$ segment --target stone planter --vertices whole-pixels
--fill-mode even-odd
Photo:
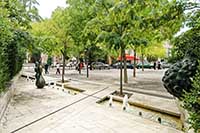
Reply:
[[[181,101],[176,98],[176,103],[181,113],[181,119],[184,130],[184,132],[190,133],[194,133],[194,130],[189,128],[190,126],[190,125],[187,121],[188,117],[189,119],[189,115],[187,111],[187,110],[184,109],[181,105],[182,105]]]

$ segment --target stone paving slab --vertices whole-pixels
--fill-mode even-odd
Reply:
[[[166,127],[148,120],[135,116],[126,113],[126,112],[115,110],[112,108],[107,107],[99,105],[95,103],[96,99],[91,97],[89,97],[89,98],[85,100],[71,106],[53,115],[35,123],[27,128],[25,128],[19,131],[19,133],[27,133],[25,132],[36,133],[50,132],[53,133],[62,133],[66,132],[73,133],[77,133],[81,132],[88,133],[113,133],[111,132],[120,133],[128,132],[139,133],[147,132],[152,133],[181,133],[181,131],[176,130],[172,128]]]
[[[174,99],[169,99],[163,98],[147,95],[135,93],[134,92],[132,96],[131,96],[129,100],[139,103],[144,104],[142,105],[147,105],[158,108],[162,110],[164,110],[172,112],[179,114],[180,114],[179,108],[178,108],[176,103]]]
[[[124,87],[124,89],[133,90],[134,90],[146,93],[159,95],[160,97],[137,93],[131,92],[131,93],[135,94],[129,99],[143,104],[146,104],[155,107],[165,110],[168,110],[172,112],[176,112],[180,113],[174,99],[173,98],[169,93],[159,91],[149,90],[143,90],[136,88]],[[97,88],[102,85],[107,85],[111,87],[111,88],[99,93],[94,96],[99,97],[104,97],[116,90],[119,90],[119,86],[111,84],[105,83],[100,82],[102,81],[95,82],[97,81],[92,81],[80,79],[74,79],[72,78],[71,82],[68,83],[72,85],[70,86],[81,88],[87,90],[84,93],[90,94],[96,90],[96,85],[97,87]],[[141,78],[145,76],[140,76],[139,77],[139,78],[135,80],[141,81]],[[149,80],[151,81],[149,76],[145,77]],[[161,96],[166,96],[171,99],[168,99]],[[148,74],[146,75],[151,74],[150,71],[146,73]],[[142,72],[142,75],[143,75],[147,72]],[[91,87],[90,87],[92,84],[92,90]],[[156,77],[159,78],[160,76]],[[159,72],[158,70],[157,74]],[[88,85],[89,83],[89,87]]]
[[[0,133],[5,133],[13,131],[18,128],[28,124],[40,118],[43,119],[36,121],[32,124],[25,127],[17,132],[24,133],[62,133],[66,132],[73,133],[79,132],[104,133],[117,132],[122,133],[127,132],[140,133],[144,133],[148,132],[153,133],[177,133],[182,132],[170,127],[164,126],[146,119],[130,114],[121,110],[117,110],[113,108],[109,108],[108,106],[104,106],[96,103],[99,99],[104,97],[118,89],[118,85],[110,83],[101,81],[91,81],[88,79],[78,79],[71,77],[66,76],[66,79],[72,79],[67,84],[72,87],[76,87],[85,90],[84,92],[76,95],[71,95],[67,93],[62,91],[62,89],[57,90],[57,87],[53,89],[53,88],[47,86],[43,89],[36,89],[34,82],[27,82],[26,79],[21,78],[17,84],[17,92],[13,100],[10,104],[7,110],[4,120],[0,123],[1,127],[3,122],[3,127],[0,128]],[[131,99],[145,104],[149,104],[155,106],[163,108],[174,109],[175,105],[171,100],[165,100],[161,102],[160,99],[153,96],[144,95],[142,94],[134,93],[134,95]],[[46,82],[56,81],[60,80],[60,75],[44,75]],[[31,72],[25,72],[25,74],[29,74],[33,76],[35,75]],[[43,116],[47,116],[48,114],[52,114],[47,117],[42,118]],[[65,106],[67,108],[60,109]],[[95,71],[100,74],[100,71]],[[163,92],[159,91],[157,94]],[[163,105],[163,102],[167,104]],[[142,75],[139,79],[143,77]],[[177,111],[176,109],[173,111]]]
[[[3,122],[4,126],[8,132],[13,130],[26,124],[36,119],[60,108],[67,104],[69,104],[73,102],[78,98],[79,99],[85,96],[86,95],[81,95],[73,96],[69,94],[53,89],[46,87],[43,89],[36,89],[36,88],[32,82],[27,82],[24,80],[20,81],[17,87],[18,89],[14,97],[14,98],[9,105],[7,111],[6,115]]]
[[[74,96],[63,92],[60,90],[49,88],[47,86],[43,89],[38,89],[34,86],[34,82],[28,82],[24,79],[22,77],[16,85],[17,89],[16,94],[13,99],[8,108],[3,123],[3,127],[0,132],[5,133],[13,131],[36,120],[57,110],[65,106],[70,105],[70,106],[65,108],[46,117],[16,132],[27,133],[50,133],[48,132],[56,133],[73,132],[71,133],[82,132],[108,133],[113,132],[133,132],[137,133],[146,132],[154,133],[158,132],[167,133],[178,133],[181,131],[168,127],[164,126],[154,122],[129,114],[125,112],[97,104],[98,98],[104,96],[115,90],[112,87],[106,88],[106,86],[100,85],[99,86],[92,84],[86,84],[80,89],[86,89],[87,94],[79,94]],[[97,97],[90,96],[92,94]],[[100,92],[95,94],[94,93],[100,91]],[[75,102],[79,100],[79,102]]]

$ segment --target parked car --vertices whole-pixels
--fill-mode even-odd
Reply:
[[[110,66],[107,64],[100,62],[95,62],[91,63],[90,67],[92,67],[92,69],[100,69],[98,70],[105,69],[110,69]]]
[[[128,62],[126,64],[128,69],[133,69],[134,67],[134,65]],[[115,68],[119,69],[120,67],[120,62],[116,62],[118,63],[113,64],[112,67]],[[124,63],[122,61],[122,68],[124,68]]]
[[[76,62],[68,62],[66,65],[66,67],[75,67],[76,66]]]
[[[146,68],[150,68],[148,69],[154,68],[154,65],[146,61],[144,61],[143,67]],[[139,69],[142,68],[142,62],[139,62],[136,67],[137,68]]]
[[[172,64],[171,63],[163,62],[161,64],[161,68],[166,69],[164,68],[169,68]]]

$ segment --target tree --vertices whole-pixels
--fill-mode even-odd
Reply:
[[[91,52],[92,54],[91,50],[94,44],[95,46],[94,40],[95,37],[96,39],[94,31],[92,34],[91,30],[88,30],[89,27],[87,26],[89,21],[93,18],[94,18],[96,13],[95,12],[93,9],[93,3],[96,1],[92,0],[85,0],[81,1],[77,0],[70,0],[68,1],[69,7],[68,11],[70,16],[70,20],[69,22],[71,26],[70,27],[70,35],[73,40],[74,44],[74,48],[76,52],[76,53],[73,54],[76,55],[78,59],[83,58],[85,57],[85,59],[87,66],[87,77],[89,76],[88,63],[90,62]],[[81,69],[79,69],[79,73],[81,73]],[[82,54],[82,57],[81,56]]]
[[[161,0],[163,1],[146,1],[118,0],[109,1],[107,0],[96,1],[97,13],[97,17],[91,21],[98,29],[99,34],[98,39],[102,41],[107,42],[109,48],[117,50],[120,50],[120,54],[122,58],[121,63],[122,65],[122,60],[125,62],[124,70],[125,70],[124,74],[125,80],[123,81],[127,82],[126,62],[125,53],[125,49],[131,45],[135,45],[135,49],[139,45],[144,44],[142,40],[147,40],[147,43],[153,40],[161,40],[172,37],[179,29],[181,25],[183,14],[182,4],[175,1]],[[122,94],[122,67],[121,65],[120,73],[120,94]],[[173,28],[169,30],[169,25]]]
[[[65,62],[68,57],[67,49],[68,49],[72,46],[70,46],[72,43],[70,33],[70,24],[65,22],[70,22],[69,12],[65,11],[66,9],[58,7],[53,13],[50,19],[47,19],[42,22],[33,23],[32,25],[33,27],[32,31],[31,31],[35,36],[37,40],[36,45],[41,48],[43,52],[48,54],[49,55],[60,55],[60,53],[63,57],[63,64],[62,77],[62,81],[64,84],[65,66]]]
[[[62,46],[60,50],[61,54],[62,52],[63,58],[63,64],[62,77],[62,81],[64,84],[65,67],[65,62],[68,57],[67,56],[67,48],[70,47],[71,42],[70,44],[71,39],[69,27],[70,27],[69,23],[65,23],[69,21],[70,21],[69,13],[64,11],[66,10],[61,8],[60,8],[57,8],[53,13],[52,17],[53,29],[51,30],[52,34],[54,34],[58,40],[58,44],[61,44]],[[69,9],[65,9],[67,10]]]
[[[36,48],[36,47],[41,49],[43,53],[45,53],[50,56],[53,55],[59,55],[58,53],[60,52],[59,47],[59,45],[55,45],[58,43],[58,39],[56,38],[55,34],[53,34],[50,32],[54,29],[52,20],[44,20],[40,22],[35,22],[31,24],[32,29],[31,27],[30,31],[33,36],[35,41],[34,42],[34,46],[32,47]],[[32,48],[30,48],[30,52],[32,52]]]
[[[10,0],[0,1],[0,51],[1,55],[0,58],[0,91],[2,91],[5,87],[6,82],[7,82],[22,68],[22,64],[24,59],[25,50],[28,46],[26,45],[29,45],[30,39],[30,34],[28,34],[26,30],[30,27],[29,23],[38,16],[36,7],[33,12],[33,9],[34,5],[32,6],[28,9],[26,4],[31,1],[28,0],[26,1]]]
[[[153,42],[149,43],[149,45],[145,47],[144,46],[138,47],[138,54],[142,55],[143,52],[143,54],[147,59],[149,61],[154,61],[158,59],[159,58],[165,58],[166,56],[166,51],[163,45],[163,42],[159,42],[161,43],[154,41],[156,42]]]

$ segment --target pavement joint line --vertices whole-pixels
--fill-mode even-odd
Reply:
[[[82,98],[67,105],[56,110],[52,112],[37,119],[27,124],[12,131],[10,132],[13,133],[14,133],[19,131],[33,124],[46,118],[54,114],[56,114],[56,113],[65,109],[68,107],[69,107],[86,99],[93,96],[94,95],[105,90],[109,88],[109,86],[107,86],[102,89],[95,92],[90,95],[88,95]]]
[[[85,93],[80,93],[84,95],[90,96],[97,99],[101,99],[103,98],[99,97]]]
[[[123,89],[125,90],[137,93],[144,94],[157,97],[167,99],[175,99],[172,97],[160,94],[156,94],[154,93],[141,91],[137,90],[129,89]],[[85,83],[96,84],[97,85],[102,84],[104,83],[98,82],[94,83],[85,81],[85,80],[71,79],[73,81],[77,81]],[[118,84],[105,84],[107,85],[114,86],[112,85],[116,86]],[[127,87],[125,88],[129,88],[131,87]]]
[[[174,98],[169,96],[158,94],[147,92],[143,92],[138,90],[128,89],[124,89],[124,90],[137,93],[144,94],[157,97],[161,98],[170,99],[174,99]]]
[[[113,84],[103,83],[95,81],[88,81],[84,80],[74,79],[70,78],[70,80],[75,81],[86,83],[97,85],[111,85]]]

